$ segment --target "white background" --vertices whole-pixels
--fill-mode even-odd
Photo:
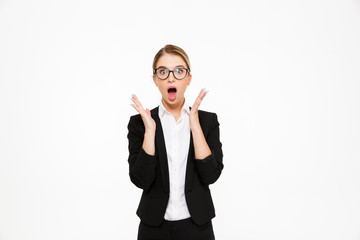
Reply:
[[[213,222],[216,239],[267,240],[360,240],[360,46],[360,2],[355,0],[195,1],[139,1],[21,0],[0,0],[0,240],[61,240],[136,239],[139,220],[135,213],[142,192],[130,182],[128,174],[127,124],[130,116],[137,113],[130,105],[130,95],[135,92],[145,107],[152,109],[159,104],[160,94],[151,78],[153,56],[160,48],[169,43],[179,45],[189,54],[194,79],[184,95],[191,106],[201,88],[210,90],[199,109],[218,113],[225,166],[221,177],[211,188],[217,215]]]

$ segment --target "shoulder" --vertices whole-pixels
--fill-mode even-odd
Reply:
[[[212,118],[216,116],[216,114],[217,113],[213,112],[202,110],[199,109],[198,111],[199,115],[200,115],[206,118]]]
[[[201,125],[211,125],[209,126],[215,125],[215,126],[219,125],[218,120],[217,114],[214,112],[212,112],[198,109],[199,116],[199,120]]]
[[[130,118],[129,123],[135,124],[140,122],[141,120],[142,122],[141,115],[139,114],[134,114],[136,115],[131,115]]]
[[[201,116],[202,118],[211,119],[217,119],[217,114],[214,112],[212,112],[198,109],[200,110],[198,110],[199,116],[199,117]]]
[[[129,124],[139,125],[143,125],[143,121],[140,114],[139,113],[137,114],[131,115],[129,120]],[[150,110],[151,116],[154,118],[157,113],[158,115],[158,106]]]

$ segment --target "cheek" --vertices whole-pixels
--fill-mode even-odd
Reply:
[[[189,86],[187,85],[189,84],[185,83],[181,85],[181,91],[184,92],[185,92],[187,87]]]
[[[159,89],[161,93],[166,94],[167,94],[167,87],[165,86],[159,86]]]

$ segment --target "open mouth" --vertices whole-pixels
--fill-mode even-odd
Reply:
[[[176,98],[176,91],[177,91],[175,87],[171,86],[168,88],[168,96],[169,100],[174,101]]]
[[[168,93],[175,92],[175,94],[177,90],[175,89],[177,88],[169,88],[168,91]]]

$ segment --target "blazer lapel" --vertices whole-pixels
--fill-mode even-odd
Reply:
[[[193,139],[191,129],[190,131],[190,140],[188,156],[187,162],[185,182],[185,192],[190,192],[192,189],[193,178],[194,170],[194,164],[193,160],[194,154],[194,150]],[[190,109],[191,111],[191,107],[189,107]]]
[[[158,111],[159,107],[155,107],[151,114],[151,115],[154,120],[156,124],[155,145],[155,152],[158,154],[159,158],[160,165],[162,177],[163,187],[164,192],[168,193],[170,192],[169,183],[169,176],[168,165],[166,147],[165,143],[164,138],[161,122],[158,115]]]
[[[193,164],[194,164],[193,160],[194,152],[193,139],[191,129],[190,131],[190,143],[188,156],[186,169],[185,186],[185,192],[188,192],[192,190],[192,188],[194,169]]]

